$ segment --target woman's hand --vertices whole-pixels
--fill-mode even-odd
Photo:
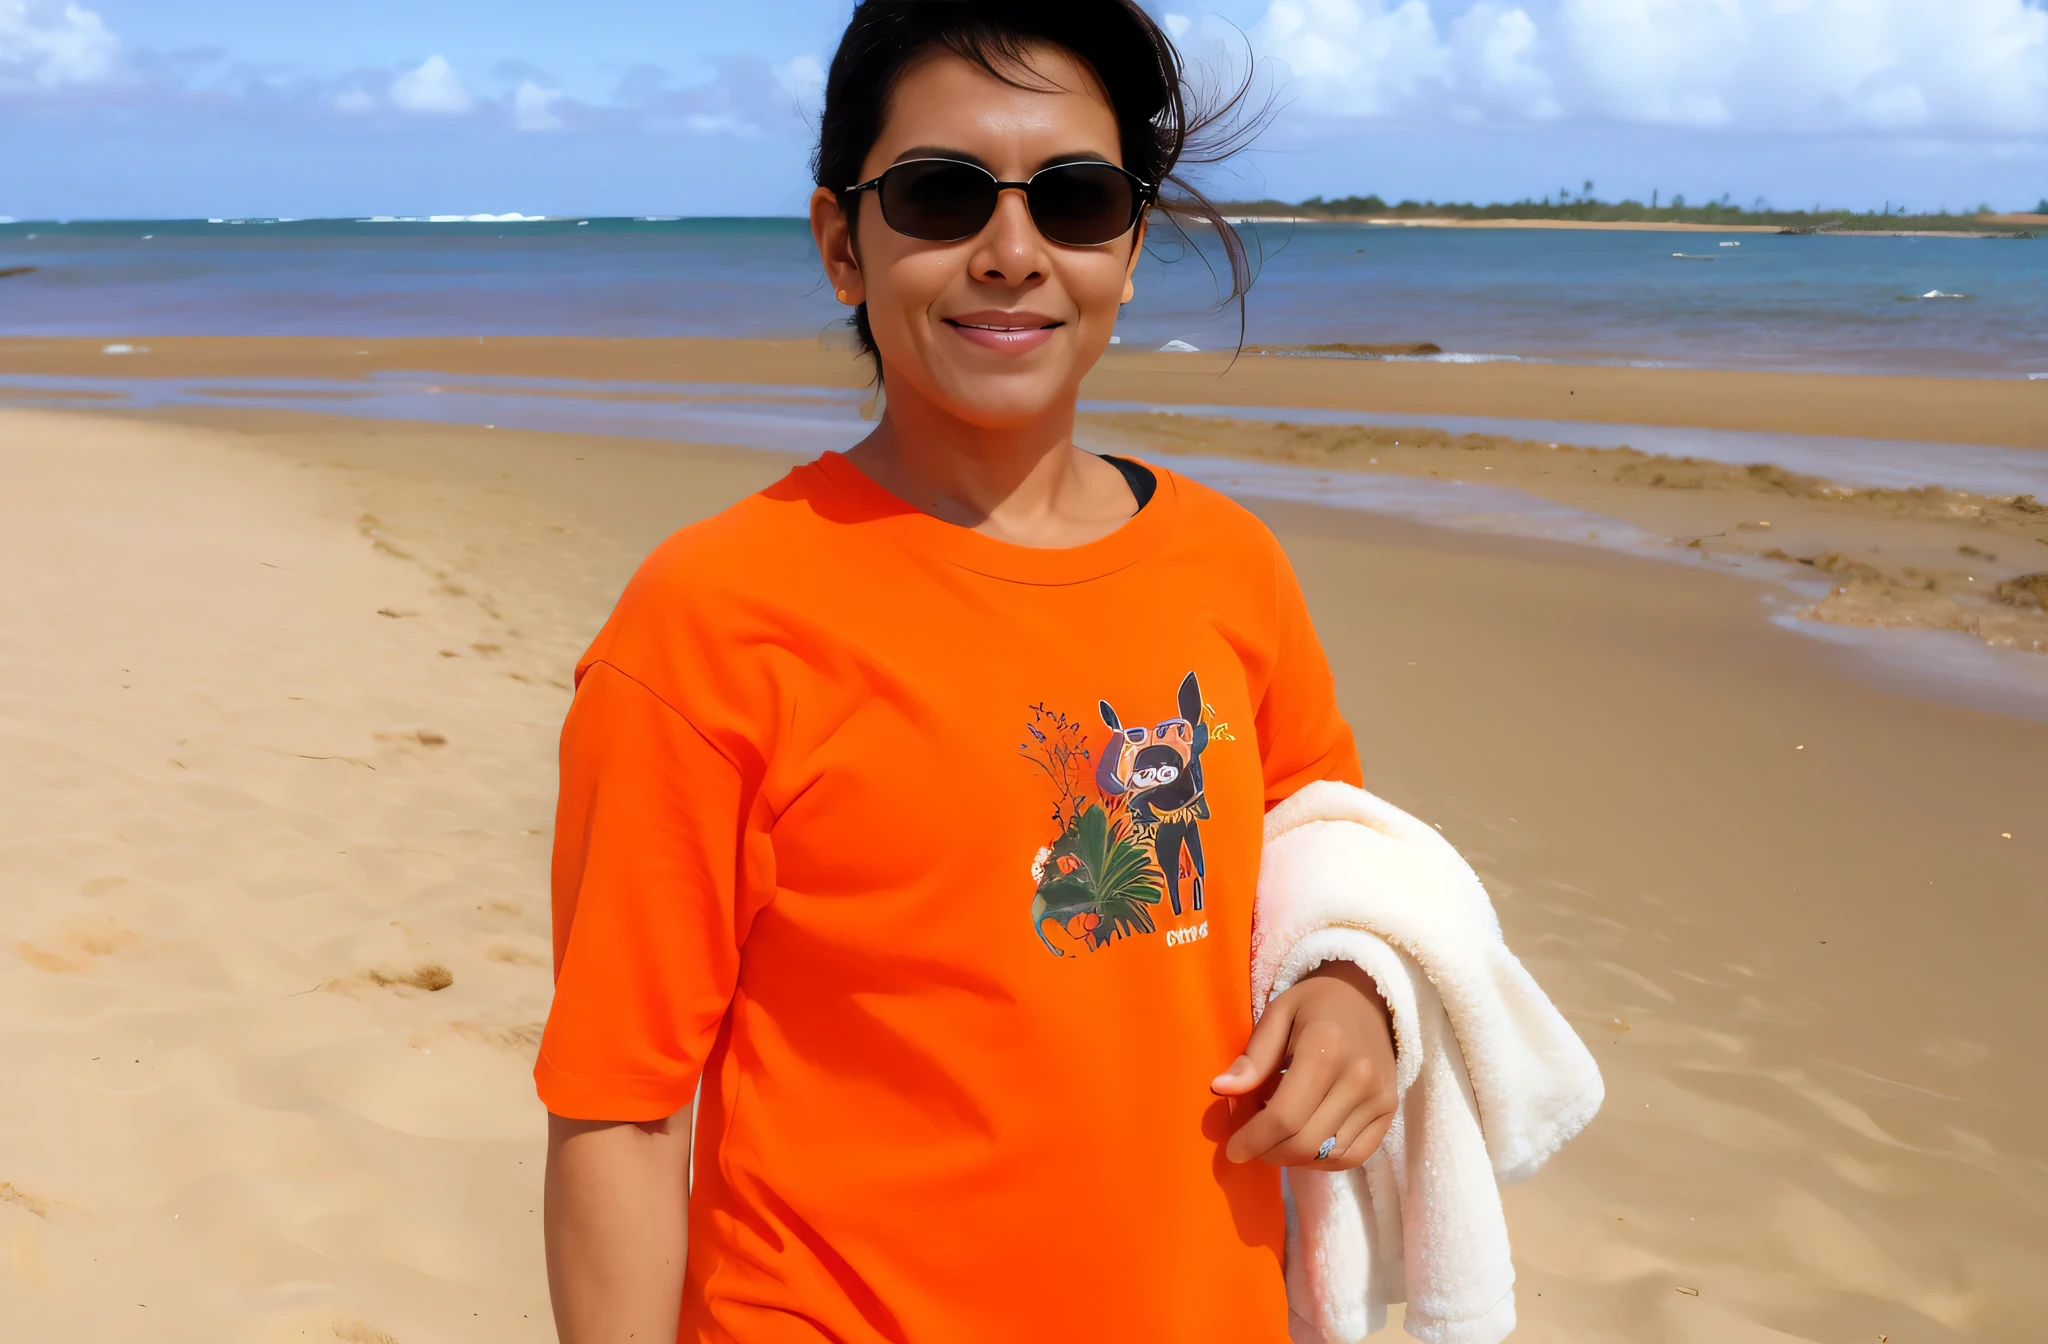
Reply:
[[[1279,1073],[1279,1086],[1229,1139],[1224,1154],[1235,1163],[1260,1158],[1277,1165],[1340,1171],[1362,1165],[1377,1149],[1392,1120],[1397,1105],[1395,1055],[1389,1014],[1372,980],[1353,963],[1331,961],[1270,1002],[1241,1055],[1212,1085],[1213,1092],[1231,1098],[1255,1093]],[[1327,1158],[1317,1153],[1334,1137]]]

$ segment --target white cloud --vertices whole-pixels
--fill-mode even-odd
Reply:
[[[402,111],[431,115],[460,115],[472,110],[473,100],[453,67],[441,56],[437,54],[428,58],[417,68],[400,74],[392,83],[390,93],[391,103]]]
[[[378,105],[376,97],[357,85],[353,85],[334,96],[333,103],[335,110],[348,115],[360,115],[374,111]]]
[[[1453,22],[1451,44],[1456,72],[1455,86],[1472,113],[1541,121],[1559,117],[1563,111],[1553,94],[1553,80],[1543,61],[1545,44],[1533,19],[1522,7],[1504,10],[1482,0]]]
[[[1781,129],[1873,129],[1936,128],[2018,134],[2048,130],[2048,12],[2031,0],[1563,0],[1558,13],[1560,32],[1588,96],[1589,109],[1622,120],[1697,125],[1755,125]]]
[[[811,109],[821,102],[825,82],[825,71],[816,56],[801,55],[775,68],[776,81],[801,109]]]
[[[0,0],[0,90],[29,87],[52,88],[69,84],[87,84],[106,79],[113,73],[119,54],[119,42],[96,12],[73,3],[60,3],[56,0]]]
[[[1439,38],[1429,6],[1422,0],[1406,0],[1390,10],[1381,0],[1275,0],[1249,34],[1260,53],[1284,60],[1310,110],[1345,116],[1375,117],[1391,114],[1420,97],[1436,94],[1446,87],[1450,71],[1449,52]]]
[[[665,129],[672,124],[679,124],[682,129],[698,135],[744,138],[755,138],[762,134],[760,127],[751,121],[729,114],[690,114],[681,118],[679,122],[664,122],[661,127]]]
[[[644,127],[661,132],[723,138],[750,138],[809,133],[824,81],[824,69],[814,56],[801,56],[776,66],[755,55],[714,58],[712,79],[684,87],[671,86],[669,72],[650,65],[629,70],[612,98],[615,105],[635,113]]]
[[[558,129],[563,125],[562,119],[553,112],[553,105],[565,96],[560,90],[544,88],[530,79],[522,82],[512,97],[513,123],[516,129],[524,131],[546,131]]]
[[[1192,26],[1190,18],[1185,15],[1174,13],[1166,13],[1161,16],[1164,26],[1169,35],[1177,41],[1186,37]]]
[[[1547,120],[1563,116],[1628,123],[1783,130],[2037,134],[2048,130],[2048,12],[2043,0],[1527,0],[1517,8],[1486,0],[1307,0],[1272,0],[1249,34],[1261,55],[1285,62],[1300,111],[1333,118],[1461,116],[1491,120]]]

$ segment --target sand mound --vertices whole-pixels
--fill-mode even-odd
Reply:
[[[2019,576],[2000,584],[1996,592],[2000,600],[2015,607],[2040,611],[2048,611],[2048,573],[2033,573]]]
[[[1774,549],[1765,557],[1792,561],[1834,576],[1841,580],[1826,596],[1797,613],[1807,618],[1840,625],[1895,628],[1914,627],[1962,631],[1995,646],[2048,653],[2048,612],[2029,580],[2041,580],[2040,589],[2048,593],[2048,575],[2025,576],[1981,593],[1963,594],[1943,590],[1937,579],[1911,566],[1894,571],[1832,551],[1799,558]]]

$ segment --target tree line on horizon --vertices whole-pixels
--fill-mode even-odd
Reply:
[[[1367,218],[1543,219],[1584,222],[1675,223],[1777,227],[1791,232],[1926,231],[1983,232],[1990,217],[2000,213],[1987,203],[1970,212],[1911,212],[1888,203],[1878,212],[1829,209],[1817,204],[1810,210],[1777,210],[1760,197],[1748,208],[1733,201],[1731,195],[1692,205],[1681,192],[1665,200],[1659,191],[1648,204],[1632,199],[1609,203],[1598,199],[1589,180],[1579,193],[1563,190],[1555,196],[1491,204],[1405,200],[1391,204],[1376,194],[1325,199],[1322,195],[1292,203],[1271,199],[1217,203],[1220,211],[1233,216],[1286,214],[1296,217],[1353,220]],[[2048,197],[2036,209],[2048,216]]]

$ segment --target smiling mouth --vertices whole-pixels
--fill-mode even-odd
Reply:
[[[991,309],[962,314],[941,320],[966,344],[999,354],[1022,355],[1043,348],[1066,323],[1041,313]]]
[[[946,324],[959,329],[1005,334],[1051,330],[1065,324],[1058,321],[1041,321],[1010,323],[977,322],[955,319],[942,319]]]

